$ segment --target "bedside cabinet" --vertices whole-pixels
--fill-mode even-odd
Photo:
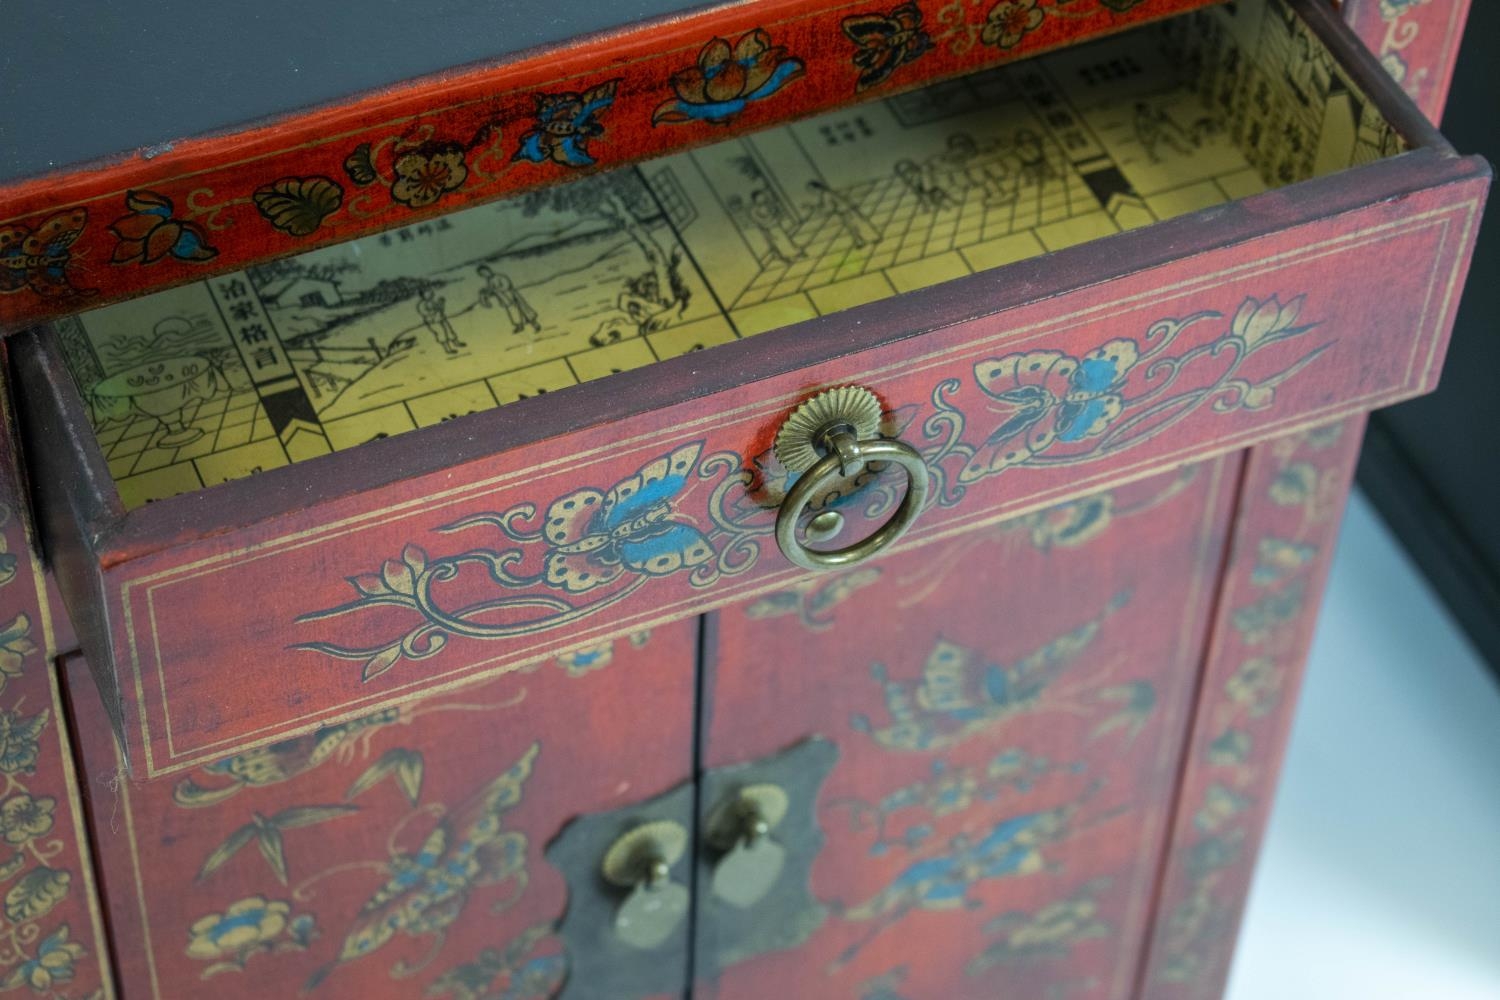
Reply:
[[[604,26],[573,10],[502,60],[0,189],[6,369],[0,636],[0,837],[8,947],[0,950],[0,987],[54,997],[811,998],[1209,998],[1222,989],[1367,411],[1434,388],[1491,174],[1455,152],[1421,115],[1438,111],[1464,5],[1271,1],[1019,0],[854,7],[765,0]]]

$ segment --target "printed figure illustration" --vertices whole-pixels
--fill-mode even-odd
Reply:
[[[1164,111],[1142,100],[1136,104],[1133,125],[1137,139],[1146,151],[1152,162],[1159,163],[1162,159],[1160,149],[1164,145],[1182,156],[1190,156],[1202,141],[1179,125]]]
[[[1268,12],[1258,24],[1229,24],[1245,14],[1223,8],[915,91],[453,213],[67,319],[58,324],[65,356],[93,410],[96,433],[127,507],[393,435],[940,280],[1167,218],[1215,191],[1227,198],[1399,151],[1402,139],[1364,102],[1348,101],[1358,88],[1304,45],[1294,22]],[[538,95],[534,118],[513,136],[486,122],[472,134],[361,144],[343,163],[350,190],[329,176],[275,178],[253,195],[264,221],[293,236],[314,233],[327,217],[373,197],[424,208],[459,190],[494,161],[585,168],[613,116],[614,81],[594,82],[585,90]],[[696,61],[664,88],[654,119],[661,128],[703,128],[797,84],[805,65],[774,28],[703,42]],[[859,70],[860,88],[901,80],[902,67],[955,39],[910,3],[846,16],[838,43]],[[11,284],[76,295],[70,246],[87,219],[76,211],[0,235],[0,254],[19,262]],[[137,191],[120,267],[208,254],[183,201]],[[1073,433],[1130,436],[1108,423],[1114,389],[1075,384],[1060,403]],[[1035,15],[1061,16],[1061,7],[1005,2],[993,44],[1015,44]],[[1005,440],[999,454],[976,454],[964,483],[1037,456],[1036,441]],[[1253,405],[1268,405],[1272,386],[1254,386]]]
[[[749,205],[745,210],[747,218],[763,237],[769,249],[771,257],[785,264],[790,264],[804,257],[806,252],[795,241],[787,230],[788,218],[779,200],[771,191],[765,188],[760,188],[751,193]]]
[[[845,195],[828,187],[823,181],[815,179],[807,182],[807,190],[817,199],[813,211],[837,221],[845,230],[856,248],[861,248],[879,241],[880,233],[852,200]]]
[[[919,679],[903,681],[893,678],[885,664],[875,663],[870,674],[883,688],[890,721],[879,728],[864,714],[851,718],[852,728],[868,734],[887,750],[922,751],[950,748],[1015,716],[1047,708],[1051,685],[1094,642],[1107,619],[1128,602],[1128,594],[1120,594],[1098,616],[1041,646],[1010,666],[985,661],[976,653],[941,638],[929,655]]]
[[[1020,176],[1027,184],[1040,185],[1058,177],[1058,172],[1049,159],[1048,150],[1038,133],[1030,129],[1021,129],[1014,136],[1015,157],[1018,162]]]
[[[427,328],[432,334],[445,353],[456,354],[458,349],[468,345],[459,339],[446,313],[446,300],[436,295],[435,290],[431,287],[423,287],[419,293],[417,310]]]
[[[953,198],[943,189],[930,184],[919,166],[911,160],[901,160],[896,163],[893,169],[897,178],[910,194],[914,196],[920,209],[925,212],[934,212],[955,204]]]
[[[505,311],[513,326],[513,333],[520,334],[528,326],[540,334],[541,328],[537,314],[507,276],[496,272],[487,265],[481,265],[475,270],[485,283],[479,293],[479,304],[486,308],[500,307]]]
[[[981,146],[969,133],[956,133],[948,137],[945,150],[928,161],[926,168],[932,187],[943,190],[962,192],[973,190],[978,192],[987,206],[1003,205],[1017,198],[1015,179],[1007,168],[996,144],[991,142]]]

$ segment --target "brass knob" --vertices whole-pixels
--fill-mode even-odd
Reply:
[[[617,839],[606,852],[601,867],[604,878],[613,885],[632,890],[615,912],[614,929],[622,941],[633,948],[649,950],[659,947],[669,939],[686,915],[689,907],[689,893],[685,887],[671,880],[671,868],[683,856],[688,844],[688,833],[681,824],[666,820],[646,823],[633,828]]]
[[[758,784],[742,788],[736,795],[720,804],[706,820],[707,838],[712,846],[723,852],[714,866],[711,884],[715,897],[743,910],[765,898],[779,878],[786,862],[786,848],[772,839],[770,833],[785,818],[789,805],[788,797],[782,787],[772,784]]]
[[[925,505],[930,477],[921,455],[906,443],[880,437],[881,405],[872,392],[859,386],[845,386],[821,392],[797,407],[779,429],[774,447],[777,459],[797,478],[781,503],[776,522],[776,540],[781,551],[792,563],[807,569],[830,569],[848,566],[868,559],[904,535]],[[906,471],[907,489],[900,505],[888,521],[868,537],[838,550],[817,550],[806,547],[798,537],[798,522],[810,502],[842,479],[855,477],[871,462],[891,463]],[[826,510],[813,517],[808,536],[816,541],[826,540],[842,526],[841,516]]]

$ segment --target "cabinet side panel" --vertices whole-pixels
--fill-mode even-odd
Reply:
[[[1342,10],[1346,21],[1380,59],[1387,71],[1407,92],[1432,121],[1439,121],[1446,101],[1471,0],[1344,0]]]
[[[567,954],[554,926],[568,904],[565,877],[545,860],[543,851],[569,819],[581,813],[621,809],[679,785],[691,777],[697,623],[688,621],[547,658],[529,670],[461,691],[438,691],[412,702],[154,781],[117,780],[121,763],[81,657],[68,660],[109,919],[117,944],[121,982],[131,1000],[213,996],[218,1000],[278,997],[506,997],[535,1000],[553,995],[567,975]]]
[[[65,716],[55,680],[53,658],[61,641],[29,522],[7,388],[0,383],[0,907],[0,991],[25,990],[59,1000],[89,1000],[114,996],[107,950]]]
[[[1274,441],[1250,451],[1230,558],[1205,667],[1141,994],[1151,1000],[1209,1000],[1222,994],[1259,845],[1269,814],[1302,673],[1362,437],[1364,418],[1355,418]]]
[[[810,891],[825,912],[800,946],[745,958],[714,938],[717,887],[701,874],[698,995],[730,1000],[781,996],[921,1000],[977,1000],[998,996],[1124,1000],[1133,988],[1177,778],[1241,463],[1238,454],[1162,474],[729,608],[719,615],[716,662],[709,682],[706,763],[710,769],[759,759],[813,735],[835,744],[838,754],[814,809],[824,840],[811,864]]]

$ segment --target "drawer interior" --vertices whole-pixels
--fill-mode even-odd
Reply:
[[[1314,31],[1278,0],[1240,0],[1046,56],[456,213],[67,318],[56,324],[61,347],[124,508],[191,491],[996,267],[1399,153],[1405,141],[1344,72]],[[147,257],[192,251],[191,238],[142,195],[114,226],[122,245]]]

